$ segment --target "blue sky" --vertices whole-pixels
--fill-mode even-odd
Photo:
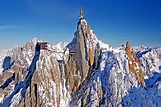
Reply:
[[[16,45],[23,46],[28,41],[34,38],[40,38],[47,41],[52,44],[55,44],[61,41],[71,41],[76,30],[79,17],[79,13],[80,5],[82,5],[85,18],[87,19],[89,25],[95,32],[98,38],[104,42],[109,44],[114,47],[120,46],[128,40],[132,46],[137,45],[153,46],[154,47],[161,46],[161,0],[0,0],[0,49],[10,48]]]

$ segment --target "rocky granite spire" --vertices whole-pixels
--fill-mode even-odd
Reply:
[[[82,82],[85,81],[88,76],[90,70],[91,71],[92,71],[92,67],[94,63],[94,57],[95,49],[97,42],[97,38],[93,31],[93,29],[92,31],[88,25],[87,21],[84,17],[83,19],[83,12],[81,8],[80,10],[80,17],[77,26],[77,31],[75,32],[75,36],[71,44],[72,45],[69,49],[70,51],[69,59],[66,64],[65,69],[67,69],[67,73],[72,71],[74,73],[70,75],[70,79],[67,79],[67,83],[71,84],[70,85],[69,90],[72,90],[73,92],[77,90]],[[70,67],[71,66],[73,67]]]

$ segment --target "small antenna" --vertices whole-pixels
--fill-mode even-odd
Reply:
[[[82,8],[82,4],[80,7],[80,19],[84,18]]]

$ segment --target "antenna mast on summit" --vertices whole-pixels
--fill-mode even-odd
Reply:
[[[80,19],[84,18],[82,8],[82,6],[80,6]]]

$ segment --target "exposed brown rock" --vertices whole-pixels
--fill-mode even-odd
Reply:
[[[128,41],[126,44],[126,49],[125,47],[126,55],[127,53],[129,60],[128,58],[129,71],[130,71],[135,74],[136,79],[138,79],[138,81],[142,84],[140,85],[145,86],[145,85],[144,79],[141,67],[139,60],[134,52],[130,47],[130,45]]]
[[[3,79],[6,80],[12,76],[13,74],[13,73],[7,70],[7,71],[4,72],[4,74]]]
[[[16,65],[14,65],[10,68],[16,73],[14,74],[18,74],[19,70],[19,67]]]
[[[93,53],[91,50],[91,48],[88,52],[89,62],[90,62],[90,66],[92,66],[94,62],[94,58]]]
[[[3,77],[4,76],[0,75],[0,87],[3,83]]]

